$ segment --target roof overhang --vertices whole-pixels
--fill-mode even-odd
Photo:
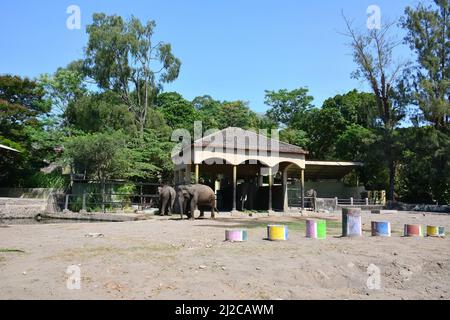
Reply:
[[[364,164],[360,162],[331,161],[305,161],[305,180],[339,180],[354,170],[363,166]],[[299,168],[292,166],[288,169],[290,176],[299,176]]]
[[[355,169],[363,166],[364,164],[361,162],[354,162],[332,161],[306,161],[305,178],[313,180],[328,179],[341,179]]]

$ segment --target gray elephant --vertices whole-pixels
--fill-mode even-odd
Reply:
[[[205,185],[197,184],[192,185],[181,185],[177,187],[177,199],[182,220],[185,213],[191,220],[195,220],[194,213],[198,206],[200,212],[200,217],[204,216],[205,207],[211,208],[211,218],[214,219],[215,217],[215,212],[219,213],[216,207],[216,199],[214,191],[209,187]]]
[[[172,215],[173,210],[176,197],[176,193],[175,189],[170,186],[166,185],[160,187],[158,187],[159,199],[159,214],[162,215]]]
[[[316,205],[317,191],[313,189],[311,189],[305,192],[305,196],[308,198],[310,198],[311,208],[312,206],[313,211],[316,211]]]
[[[239,206],[241,210],[242,211],[255,209],[254,200],[256,196],[257,188],[257,187],[253,179],[249,179],[251,180],[248,182],[247,181],[239,185],[238,184],[237,191],[239,202]]]

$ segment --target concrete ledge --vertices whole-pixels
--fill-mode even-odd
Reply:
[[[77,213],[71,212],[69,213],[43,213],[39,215],[42,218],[60,219],[75,220],[98,221],[113,222],[120,222],[133,221],[146,220],[150,218],[150,215],[142,214],[126,214],[104,213]]]
[[[374,214],[396,214],[399,212],[396,210],[388,210],[379,209],[375,210],[372,210],[371,213]]]

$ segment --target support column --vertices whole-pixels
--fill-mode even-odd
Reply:
[[[272,169],[273,168],[269,167],[269,199],[268,208],[269,214],[273,211],[272,202],[272,188],[273,182]]]
[[[303,211],[305,208],[305,190],[304,173],[304,169],[301,169],[301,207]]]
[[[258,175],[258,187],[262,187],[263,185],[263,175],[261,174],[261,170]]]
[[[283,210],[286,214],[288,212],[289,208],[288,197],[287,178],[287,168],[283,170]]]
[[[233,206],[232,211],[235,212],[237,211],[236,207],[237,207],[236,203],[237,191],[237,166],[235,165],[233,165]]]
[[[189,165],[187,165],[185,170],[185,174],[184,181],[185,179],[185,184],[191,184],[191,169]]]
[[[199,182],[199,164],[195,164],[195,183],[198,184]]]

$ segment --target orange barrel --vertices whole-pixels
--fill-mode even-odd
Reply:
[[[404,227],[404,236],[407,237],[422,237],[423,235],[422,227],[421,225],[417,225],[405,224]]]

